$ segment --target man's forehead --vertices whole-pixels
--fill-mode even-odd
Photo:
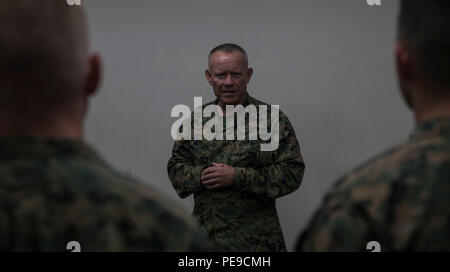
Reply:
[[[243,66],[241,65],[246,65],[246,60],[245,56],[242,52],[235,50],[236,51],[229,52],[221,51],[217,51],[212,54],[209,61],[210,66],[214,66],[214,68],[232,68],[236,67],[237,68]]]

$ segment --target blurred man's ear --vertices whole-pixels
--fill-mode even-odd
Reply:
[[[412,102],[413,104],[412,98],[413,94],[412,93],[413,89],[412,86],[414,78],[414,71],[412,58],[411,53],[401,42],[397,42],[395,48],[395,52],[396,66],[399,85],[402,94],[408,106],[411,108],[413,107]]]
[[[205,76],[210,85],[212,85],[212,83],[211,74],[209,70],[205,70]]]
[[[89,56],[88,63],[88,69],[86,87],[85,91],[86,91],[87,96],[91,96],[95,94],[98,90],[101,81],[102,67],[102,63],[100,55],[96,53]]]
[[[247,71],[247,79],[248,77],[247,83],[249,83],[251,78],[253,74],[253,69],[252,68],[248,68]]]
[[[407,81],[411,80],[413,73],[412,68],[413,70],[411,56],[410,52],[406,49],[404,45],[399,42],[397,42],[395,47],[396,63],[397,73],[399,77],[399,79],[403,81]]]

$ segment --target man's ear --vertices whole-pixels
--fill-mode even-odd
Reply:
[[[413,108],[413,88],[415,77],[417,76],[415,73],[414,63],[411,52],[404,45],[399,42],[397,42],[395,46],[395,53],[396,67],[399,87],[405,101],[409,108]]]
[[[212,85],[212,77],[211,73],[208,69],[206,70],[205,71],[205,76],[210,85]]]
[[[247,79],[248,77],[247,83],[249,83],[251,78],[253,74],[253,69],[252,68],[248,68],[247,71]]]
[[[95,94],[98,90],[101,81],[102,67],[102,63],[100,55],[96,53],[89,56],[88,61],[88,67],[86,84],[85,89],[87,96],[91,96]]]
[[[413,63],[410,52],[404,45],[399,42],[397,42],[395,48],[395,54],[396,64],[397,74],[400,82],[404,83],[408,82],[412,79],[413,75]]]

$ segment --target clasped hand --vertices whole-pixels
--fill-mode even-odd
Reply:
[[[209,190],[216,190],[220,188],[229,187],[233,185],[235,175],[235,171],[234,167],[225,164],[219,163],[213,163],[213,166],[207,168],[202,171],[201,180],[204,187]]]

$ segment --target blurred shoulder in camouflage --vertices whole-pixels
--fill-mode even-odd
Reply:
[[[276,209],[276,199],[293,192],[300,186],[305,167],[294,130],[287,116],[280,111],[277,117],[278,109],[251,97],[247,92],[246,87],[253,71],[249,68],[245,52],[241,47],[233,44],[226,44],[213,49],[210,54],[210,67],[206,72],[207,78],[213,89],[217,99],[201,107],[201,112],[211,105],[216,105],[224,110],[224,116],[234,115],[234,121],[227,121],[225,117],[220,121],[222,132],[216,127],[215,133],[222,135],[222,139],[207,140],[203,137],[199,140],[191,140],[181,139],[175,142],[172,155],[168,163],[168,173],[172,184],[179,196],[184,198],[194,193],[194,204],[193,215],[218,251],[287,251]],[[262,147],[274,140],[250,139],[251,131],[256,131],[256,123],[251,121],[259,118],[263,113],[268,118],[259,125],[263,124],[277,133],[277,146],[269,151],[264,151]],[[260,110],[254,114],[247,112],[243,118],[239,118],[237,113],[226,109],[230,105],[244,108],[253,107]],[[205,127],[213,117],[195,119],[195,108],[190,123],[191,135],[195,134],[195,123],[199,121],[198,128]],[[241,124],[245,129],[245,139],[239,140],[238,131]],[[226,137],[229,131],[234,136],[232,140]]]
[[[343,177],[326,196],[322,205],[298,240],[297,251],[368,251],[367,244],[372,241],[378,242],[382,251],[450,251],[450,78],[447,73],[450,69],[450,6],[449,1],[435,0],[428,1],[416,0],[402,1],[400,9],[399,34],[396,47],[397,69],[401,90],[407,104],[414,112],[417,126],[409,141],[381,155]]]
[[[82,251],[188,251],[205,249],[198,231],[184,211],[150,187],[142,185],[130,177],[117,172],[101,159],[92,148],[80,141],[47,139],[23,138],[3,139],[0,143],[0,251],[65,251],[68,241],[79,241]]]
[[[96,93],[100,80],[100,59],[98,55],[89,53],[87,28],[82,7],[67,5],[66,1],[56,0],[39,1],[19,0],[14,1],[0,0],[0,251],[65,251],[69,241],[79,242],[82,251],[201,251],[210,249],[195,222],[180,208],[152,188],[114,170],[89,146],[83,142],[83,126],[89,98]]]
[[[449,226],[450,184],[450,118],[445,119],[435,119],[424,123],[420,126],[410,142],[394,149],[350,173],[345,177],[339,180],[331,192],[327,195],[321,208],[315,215],[310,226],[300,239],[298,250],[311,251],[365,251],[367,243],[371,241],[376,241],[380,243],[382,251],[398,251],[449,250],[450,245]]]

